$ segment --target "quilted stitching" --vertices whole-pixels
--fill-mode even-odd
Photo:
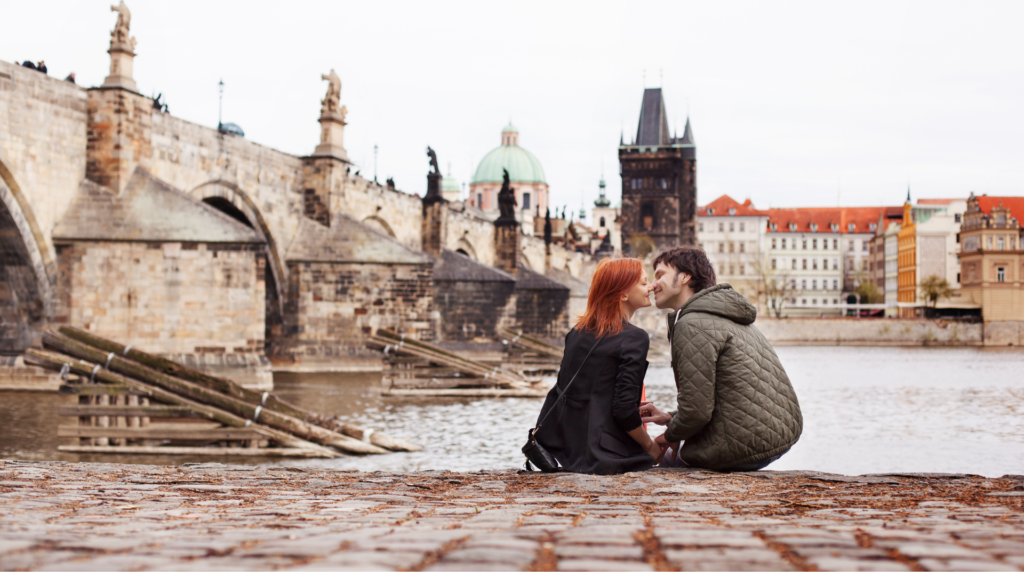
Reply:
[[[757,310],[726,283],[699,292],[684,305],[675,324],[675,313],[668,314],[669,333],[672,344],[672,363],[677,382],[679,410],[669,424],[665,437],[671,441],[686,440],[680,455],[690,465],[714,469],[724,468],[765,459],[780,453],[795,444],[802,431],[802,417],[795,392],[774,350],[763,335],[753,325]]]

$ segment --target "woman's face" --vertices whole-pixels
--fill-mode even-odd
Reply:
[[[649,295],[654,287],[649,281],[646,271],[641,273],[636,283],[628,290],[624,296],[624,303],[625,303],[636,309],[651,306]]]

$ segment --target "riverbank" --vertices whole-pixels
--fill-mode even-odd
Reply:
[[[768,472],[724,474],[695,470],[652,471],[611,477],[527,474],[514,471],[370,473],[271,467],[260,468],[214,464],[169,466],[0,461],[0,570],[312,570],[762,570],[1024,570],[1024,477],[983,478],[978,476],[917,474],[846,476],[808,472]]]

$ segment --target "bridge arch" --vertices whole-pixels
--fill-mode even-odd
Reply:
[[[458,239],[455,251],[467,256],[479,262],[479,259],[475,249],[471,243],[464,237]]]
[[[3,315],[0,319],[0,353],[19,353],[32,345],[42,327],[42,323],[50,319],[53,313],[53,274],[56,268],[54,255],[34,216],[31,206],[10,169],[10,165],[0,152],[0,294],[9,301],[0,305]]]
[[[203,184],[192,190],[191,195],[256,231],[267,244],[267,260],[274,286],[268,288],[268,295],[273,297],[275,311],[279,314],[283,313],[283,301],[287,280],[286,274],[275,238],[255,203],[251,198],[234,183],[221,180],[215,180]]]
[[[396,235],[388,222],[376,215],[372,215],[363,219],[363,223],[395,239]]]

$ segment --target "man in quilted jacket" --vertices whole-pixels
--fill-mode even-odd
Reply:
[[[676,412],[664,412],[648,402],[641,406],[642,420],[668,426],[666,432],[655,440],[667,449],[663,465],[696,467],[724,471],[749,471],[761,469],[782,456],[797,442],[802,431],[802,417],[797,398],[787,375],[771,345],[754,325],[757,308],[727,284],[716,285],[714,269],[702,249],[682,247],[663,252],[654,259],[656,307],[670,310],[667,318],[672,362],[678,392]]]

